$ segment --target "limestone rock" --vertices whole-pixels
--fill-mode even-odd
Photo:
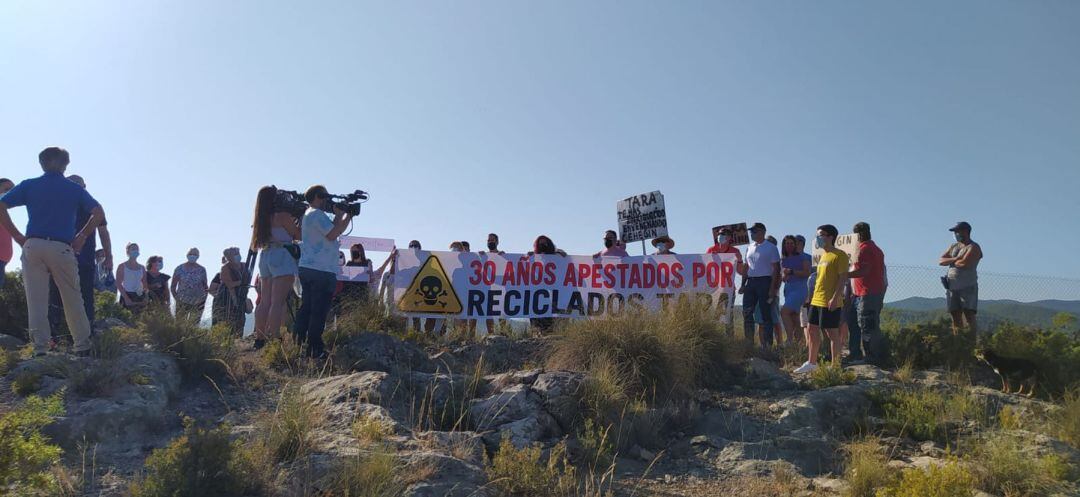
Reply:
[[[436,372],[436,365],[430,360],[425,352],[415,345],[385,333],[364,332],[350,337],[339,343],[335,352],[335,362],[350,371],[381,371],[391,373],[405,373],[413,371],[432,373]]]

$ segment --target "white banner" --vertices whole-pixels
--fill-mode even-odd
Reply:
[[[581,256],[537,255],[533,256],[399,250],[394,299],[398,311],[414,316],[435,317],[484,318],[595,317],[617,315],[632,309],[660,310],[680,299],[694,299],[709,306],[719,316],[730,314],[734,295],[735,257],[731,254],[705,255],[661,255],[618,258]]]
[[[395,241],[392,239],[354,236],[343,236],[339,238],[342,249],[347,251],[355,244],[361,244],[364,248],[365,252],[391,252],[395,246]]]

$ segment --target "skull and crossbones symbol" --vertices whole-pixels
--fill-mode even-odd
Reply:
[[[420,285],[414,292],[421,298],[413,303],[418,306],[422,302],[426,305],[430,306],[439,305],[443,308],[447,307],[447,303],[440,300],[440,298],[449,295],[444,289],[442,280],[435,276],[427,276],[421,280]]]

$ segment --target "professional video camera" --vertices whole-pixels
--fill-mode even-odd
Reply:
[[[331,194],[321,209],[328,213],[333,214],[335,207],[353,216],[359,215],[361,204],[369,198],[367,192],[358,190],[345,195],[337,195]],[[303,216],[309,205],[306,201],[304,195],[295,191],[277,189],[274,204],[274,211],[287,212],[298,218]]]

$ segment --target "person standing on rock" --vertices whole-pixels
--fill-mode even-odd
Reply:
[[[954,233],[956,242],[944,252],[939,260],[939,265],[948,267],[947,275],[942,280],[946,290],[947,306],[952,319],[952,330],[954,335],[958,335],[965,326],[973,339],[977,333],[976,317],[978,298],[978,286],[977,267],[983,255],[980,245],[971,239],[971,224],[961,221],[948,230]]]
[[[59,288],[68,326],[74,338],[74,353],[80,356],[89,356],[91,328],[82,299],[76,255],[105,217],[103,208],[86,190],[63,176],[70,161],[68,151],[58,147],[48,147],[39,154],[39,163],[44,173],[42,176],[24,181],[0,197],[0,224],[23,249],[22,264],[29,319],[29,333],[34,345],[35,355],[46,355],[50,342],[50,330],[48,317],[49,278],[53,278]],[[9,207],[26,206],[28,221],[25,236],[13,223],[8,212]],[[79,227],[76,220],[81,209],[91,213],[85,224]]]
[[[489,233],[487,240],[487,252],[481,251],[481,255],[485,254],[504,255],[505,253],[499,249],[499,236],[495,233]],[[496,320],[494,319],[486,319],[486,332],[489,334],[494,334],[503,329],[509,329],[509,321],[505,319]]]
[[[200,256],[199,249],[192,247],[186,255],[187,261],[175,268],[173,274],[170,289],[176,303],[176,319],[185,320],[193,324],[198,324],[203,314],[208,294],[208,279],[205,267],[197,263]]]
[[[839,231],[832,225],[821,225],[817,231],[817,246],[824,250],[817,267],[815,287],[811,297],[811,306],[808,333],[808,360],[793,372],[798,373],[809,373],[818,368],[817,359],[821,342],[821,331],[825,332],[829,337],[832,362],[836,365],[840,364],[843,345],[841,341],[840,325],[842,316],[843,290],[848,275],[849,259],[845,253],[834,246]]]
[[[872,239],[869,224],[864,221],[854,224],[853,232],[857,235],[859,243],[859,251],[853,268],[849,275],[858,327],[861,334],[861,342],[850,344],[851,354],[855,355],[860,343],[866,360],[873,364],[880,365],[884,362],[888,354],[886,343],[880,327],[880,316],[887,287],[885,258],[883,252]]]
[[[90,234],[82,249],[76,255],[79,274],[80,290],[86,314],[91,325],[91,332],[93,336],[93,325],[95,321],[95,288],[98,269],[96,258],[96,238],[100,238],[104,259],[101,265],[111,273],[113,264],[111,238],[107,225],[107,220],[103,219],[94,232]],[[63,314],[63,308],[59,290],[54,281],[50,280],[50,321],[54,335],[58,333]],[[84,225],[89,218],[91,213],[86,210],[80,210],[77,216],[76,226]],[[68,179],[82,188],[87,188],[84,179],[77,175],[69,175]]]
[[[784,302],[780,312],[789,344],[802,335],[799,314],[808,296],[807,281],[811,272],[812,257],[800,250],[798,239],[792,235],[786,235],[782,241],[782,274]]]
[[[0,288],[3,288],[6,278],[6,265],[13,259],[13,240],[11,234],[0,224]],[[10,179],[4,178],[0,178],[0,196],[2,196],[14,187],[14,183]]]
[[[264,186],[258,191],[252,227],[253,231],[249,250],[258,251],[259,277],[256,290],[260,298],[254,313],[254,337],[253,348],[261,350],[270,340],[278,338],[285,319],[289,297],[292,293],[298,273],[298,261],[299,251],[295,242],[302,237],[297,218],[286,209],[275,207],[275,200],[278,190],[273,186]]]
[[[339,238],[349,225],[353,216],[338,208],[334,208],[334,219],[330,218],[322,209],[330,195],[323,185],[314,185],[305,192],[305,198],[310,206],[301,221],[301,256],[299,262],[299,276],[301,283],[301,305],[294,322],[293,331],[298,344],[307,344],[307,356],[320,360],[328,358],[322,338],[327,316],[330,310],[339,271],[338,259],[340,244]]]
[[[772,346],[774,325],[773,312],[773,303],[777,298],[780,280],[780,254],[775,244],[766,241],[766,226],[759,222],[750,227],[751,242],[747,250],[746,263],[741,266],[747,281],[743,291],[744,336],[753,344],[755,324],[755,311],[760,312],[762,319],[762,331],[759,344],[764,347]]]

